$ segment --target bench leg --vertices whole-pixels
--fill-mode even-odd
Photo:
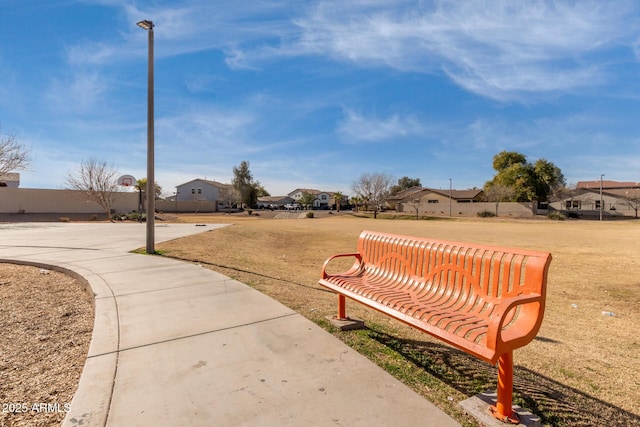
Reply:
[[[346,315],[346,300],[345,296],[338,294],[338,312],[337,319],[340,320],[346,320],[348,319]]]
[[[501,356],[498,361],[498,374],[497,397],[497,401],[496,406],[491,408],[494,417],[506,423],[518,424],[519,422],[517,414],[512,411],[513,372],[513,354],[511,350]]]

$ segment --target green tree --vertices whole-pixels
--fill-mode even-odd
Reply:
[[[356,208],[354,209],[357,213],[359,210],[359,208],[363,201],[361,196],[354,196],[350,198],[350,203]]]
[[[338,191],[333,193],[333,197],[336,205],[336,208],[337,212],[340,212],[340,208],[342,201],[343,197],[343,193]]]
[[[146,194],[147,182],[147,178],[142,178],[137,180],[135,188],[139,191]],[[154,193],[156,198],[160,198],[162,194],[162,187],[156,181],[155,186]]]
[[[399,179],[396,185],[392,186],[390,190],[390,195],[394,195],[404,190],[408,189],[412,187],[421,187],[421,183],[419,178],[410,178],[406,176]]]
[[[256,196],[259,197],[267,197],[272,195],[265,189],[263,185],[261,185],[259,181],[256,181],[255,184],[256,192]]]
[[[311,206],[312,207],[314,202],[316,198],[315,195],[307,192],[303,192],[302,191],[301,196],[298,200],[298,204],[299,203],[306,209],[307,209]]]
[[[544,159],[538,159],[533,165],[536,189],[536,200],[541,201],[547,201],[550,195],[559,188],[563,187],[567,184],[565,178],[560,169],[552,163]]]
[[[232,185],[239,195],[241,201],[244,206],[250,208],[256,204],[258,195],[257,184],[254,180],[249,168],[249,162],[243,160],[240,165],[233,168],[234,178],[232,182]]]
[[[146,200],[147,178],[141,178],[136,181],[135,190],[139,192],[138,202],[139,220],[142,219],[141,215],[143,211],[143,200]],[[156,181],[155,186],[155,191],[154,195],[157,200],[162,194],[162,188]]]
[[[529,202],[534,201],[547,201],[549,196],[559,187],[565,185],[565,179],[560,169],[552,163],[544,159],[539,159],[533,164],[527,162],[526,156],[520,153],[503,151],[493,157],[493,167],[496,172],[492,180],[486,182],[484,186],[485,195],[490,193],[493,186],[508,187],[511,191],[511,200],[500,200],[507,201]],[[505,191],[499,191],[503,195]]]

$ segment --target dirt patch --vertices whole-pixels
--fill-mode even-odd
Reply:
[[[84,284],[62,273],[34,267],[0,263],[0,346],[2,350],[0,354],[0,426],[56,426],[60,424],[69,408],[85,363],[93,328],[94,311],[92,304],[92,298],[86,290]]]

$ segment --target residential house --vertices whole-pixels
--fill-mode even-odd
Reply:
[[[197,178],[177,186],[176,188],[177,192],[175,200],[176,210],[184,211],[185,209],[197,211],[215,211],[227,208],[225,203],[223,191],[232,187],[231,185],[209,180]],[[180,204],[184,205],[182,209],[177,206]]]
[[[415,186],[401,191],[387,198],[384,203],[384,207],[388,209],[395,210],[397,209],[397,204],[405,201],[409,201],[414,199],[413,195],[421,192],[425,189],[419,186]]]
[[[417,211],[427,213],[448,213],[450,209],[460,211],[458,204],[469,203],[476,203],[482,201],[483,192],[479,189],[459,190],[444,190],[420,187],[413,187],[397,194],[387,199],[386,204],[391,208],[399,212],[413,212]]]
[[[20,184],[20,174],[18,173],[8,173],[4,175],[0,175],[0,187],[13,188],[18,188]]]
[[[601,187],[604,190],[636,189],[640,188],[640,183],[636,182],[621,182],[609,180],[596,180],[592,181],[579,181],[576,185],[576,189],[595,189],[599,190]]]
[[[335,201],[334,192],[330,192],[313,189],[298,188],[288,194],[297,204],[305,193],[314,195],[314,199],[312,208],[321,209],[326,209],[331,207],[335,205]],[[347,196],[343,195],[341,204],[347,204],[348,200]]]
[[[576,188],[570,191],[562,198],[550,204],[550,208],[559,211],[569,212],[584,217],[592,217],[599,216],[602,211],[603,217],[637,217],[640,204],[640,183],[634,182],[622,182],[607,180],[595,180],[593,181],[581,181],[576,184]]]

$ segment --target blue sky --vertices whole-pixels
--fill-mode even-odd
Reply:
[[[146,176],[147,36],[135,23],[146,18],[155,22],[155,134],[156,180],[169,195],[177,185],[199,177],[230,183],[233,167],[247,160],[254,177],[273,195],[283,195],[299,187],[351,193],[351,184],[364,173],[381,172],[396,177],[418,178],[427,187],[459,189],[480,187],[493,176],[492,157],[502,150],[523,152],[531,162],[543,157],[560,167],[569,183],[600,178],[640,182],[640,3],[634,1],[515,1],[318,0],[314,1],[160,0],[154,2],[114,0],[0,0],[0,127],[3,136],[13,133],[32,150],[34,161],[30,169],[21,173],[21,188],[64,188],[67,175],[86,159],[95,158],[137,178]]]

